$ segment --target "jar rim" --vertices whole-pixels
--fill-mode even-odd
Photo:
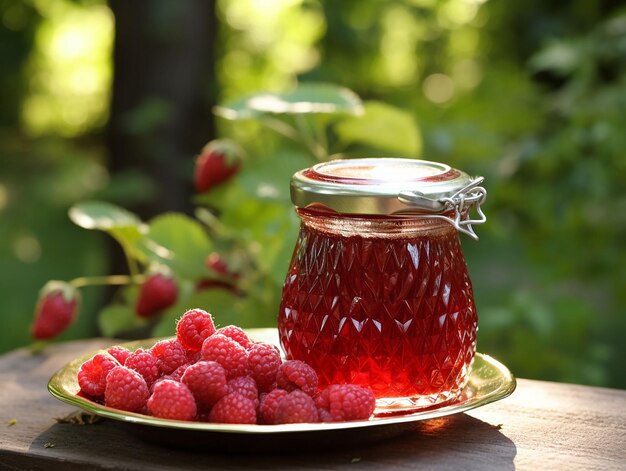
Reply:
[[[472,183],[473,179],[466,173],[443,163],[414,159],[390,158],[368,158],[337,160],[321,163],[295,173],[291,181],[291,199],[296,207],[325,208],[342,214],[365,214],[396,215],[416,213],[439,213],[450,209],[438,201],[452,197]]]

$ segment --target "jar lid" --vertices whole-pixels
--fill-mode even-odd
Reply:
[[[471,227],[471,223],[480,223],[486,220],[479,206],[486,198],[486,191],[480,185],[484,178],[472,178],[468,174],[442,163],[413,159],[391,158],[366,158],[362,159],[336,160],[319,164],[296,173],[291,180],[291,200],[297,207],[325,209],[343,214],[430,217],[438,217],[449,220],[459,230],[477,238]],[[470,220],[468,214],[471,206],[477,207],[480,219]],[[453,211],[453,218],[443,214]]]

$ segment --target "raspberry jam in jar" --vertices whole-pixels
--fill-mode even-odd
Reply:
[[[401,411],[433,406],[456,398],[467,382],[469,369],[475,353],[477,321],[472,289],[458,235],[461,231],[476,239],[472,225],[486,221],[479,205],[485,200],[486,192],[480,185],[482,178],[472,179],[465,173],[440,163],[408,159],[381,158],[331,161],[296,173],[291,182],[292,198],[301,221],[301,229],[284,285],[278,321],[280,340],[288,358],[306,361],[319,373],[320,386],[336,383],[353,383],[371,387],[376,395],[378,411]],[[468,215],[474,208],[480,217],[473,220]]]

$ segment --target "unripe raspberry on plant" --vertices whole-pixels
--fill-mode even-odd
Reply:
[[[163,274],[153,274],[140,286],[139,294],[135,308],[136,313],[141,317],[148,318],[153,317],[163,310],[175,303],[178,295],[178,288],[174,279]]]
[[[78,312],[81,298],[80,293],[77,289],[65,282],[61,281],[50,281],[41,290],[35,310],[35,314],[31,332],[33,338],[39,340],[50,339],[56,337],[65,331],[74,321]]]
[[[201,290],[215,288],[222,288],[237,294],[236,281],[240,278],[240,274],[231,270],[222,255],[217,252],[212,252],[206,257],[205,264],[213,276],[218,275],[218,278],[214,278],[210,277],[200,280],[196,286],[196,290]]]
[[[196,161],[194,178],[195,188],[200,193],[206,192],[218,185],[230,179],[239,171],[243,155],[242,149],[232,141],[225,139],[216,139],[208,143],[202,150]]]

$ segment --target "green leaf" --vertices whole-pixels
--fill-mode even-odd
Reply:
[[[123,208],[103,201],[86,201],[77,204],[70,208],[69,213],[70,219],[77,225],[85,229],[108,231],[115,228],[134,226],[140,226],[141,224],[139,217]]]
[[[113,204],[101,201],[85,201],[77,204],[70,208],[69,213],[70,218],[74,223],[83,228],[91,230],[100,230],[106,232],[117,240],[128,255],[142,262],[145,262],[145,256],[137,246],[143,235],[145,228],[139,217],[133,213]]]
[[[124,305],[109,305],[100,311],[98,322],[99,327],[103,335],[107,337],[113,337],[123,332],[134,328],[146,322],[136,315],[131,307]]]
[[[357,115],[362,112],[362,103],[359,97],[352,91],[346,88],[327,83],[303,83],[293,90],[281,93],[261,93],[253,94],[215,108],[214,112],[219,116],[232,120],[255,118],[266,113],[273,114],[307,114],[311,113],[332,114],[344,113]]]
[[[532,56],[529,62],[530,68],[535,71],[549,70],[561,75],[568,75],[576,70],[583,62],[585,53],[588,49],[584,41],[567,41],[553,40],[543,47],[539,52]]]
[[[400,109],[381,102],[369,101],[364,103],[364,114],[359,117],[350,117],[338,123],[335,128],[341,141],[347,144],[354,143],[366,144],[382,150],[389,151],[409,157],[417,157],[421,154],[422,146],[422,141],[418,126],[411,114]]]
[[[315,163],[307,153],[285,150],[278,150],[271,161],[256,160],[244,167],[238,176],[237,184],[241,185],[243,193],[248,197],[265,201],[273,201],[277,200],[291,204],[290,193],[290,180],[294,173]]]
[[[169,267],[176,273],[183,277],[192,278],[199,278],[206,273],[205,260],[212,248],[212,244],[207,234],[199,223],[186,215],[177,213],[168,213],[155,218],[150,222],[148,232],[142,240],[142,246],[146,255]]]

